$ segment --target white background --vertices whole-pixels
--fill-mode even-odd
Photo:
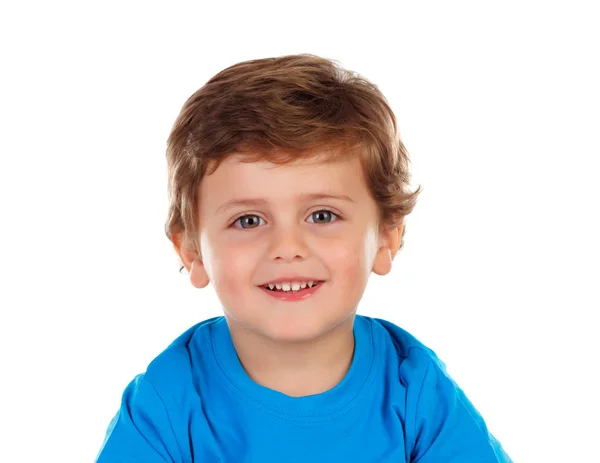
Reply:
[[[413,186],[425,186],[418,204],[407,222],[406,242],[390,275],[371,279],[358,313],[386,318],[408,330],[437,352],[515,462],[598,461],[598,321],[600,164],[599,17],[593,1],[518,1],[492,2],[281,2],[277,3],[185,2],[8,2],[0,8],[1,79],[0,94],[1,307],[0,462],[93,462],[127,383],[184,330],[202,320],[222,313],[212,287],[197,291],[178,270],[177,256],[163,232],[167,209],[166,138],[184,101],[217,72],[241,60],[305,52],[334,59],[377,84],[391,103],[412,160]]]

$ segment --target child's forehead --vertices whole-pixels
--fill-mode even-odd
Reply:
[[[283,164],[274,163],[266,159],[249,160],[238,155],[232,155],[222,161],[216,170],[202,180],[200,188],[205,197],[213,197],[234,196],[239,193],[256,195],[264,193],[270,196],[283,195],[289,193],[296,197],[302,193],[337,193],[352,192],[365,187],[360,160],[356,158],[340,158],[334,159],[322,157],[312,157],[304,159],[297,159],[291,162]]]

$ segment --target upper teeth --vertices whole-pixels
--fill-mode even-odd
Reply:
[[[302,282],[295,281],[293,282],[289,282],[271,283],[267,285],[271,290],[274,288],[285,291],[297,291],[303,289],[307,286],[310,288],[318,282],[316,281],[310,281],[306,282],[302,281]]]

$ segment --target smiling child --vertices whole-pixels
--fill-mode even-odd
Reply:
[[[394,114],[377,86],[333,61],[312,55],[293,55],[238,63],[217,74],[186,101],[169,136],[167,152],[170,207],[165,231],[196,289],[213,286],[225,314],[198,323],[180,336],[125,388],[120,409],[110,425],[97,462],[299,462],[308,463],[355,462],[368,463],[511,462],[498,441],[493,437],[477,410],[449,375],[435,353],[395,323],[356,314],[371,273],[387,275],[403,242],[406,218],[416,205],[420,189],[409,191],[409,156],[399,137]],[[389,299],[392,310],[399,302]]]

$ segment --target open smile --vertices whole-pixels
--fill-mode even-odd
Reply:
[[[290,290],[286,291],[282,289],[276,289],[275,286],[272,290],[268,287],[263,286],[259,287],[270,296],[281,300],[288,301],[297,301],[305,299],[315,294],[321,287],[325,283],[322,281],[317,281],[313,283],[312,287],[306,286],[305,288],[301,288],[297,290]]]

